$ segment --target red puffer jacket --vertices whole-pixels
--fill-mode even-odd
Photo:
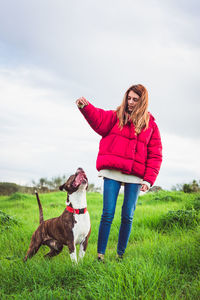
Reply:
[[[135,129],[133,123],[131,122],[124,126],[121,131],[118,125],[119,121],[115,111],[107,111],[95,107],[90,103],[80,110],[90,125],[96,132],[102,136],[99,147],[99,151],[96,164],[97,170],[106,169],[112,169],[119,170],[126,174],[131,174],[139,177],[153,185],[159,172],[162,160],[162,147],[159,129],[154,121],[154,117],[150,114],[149,128],[145,130],[142,130],[139,135],[135,135]]]

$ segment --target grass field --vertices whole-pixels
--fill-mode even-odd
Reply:
[[[132,231],[126,253],[122,262],[116,262],[116,250],[120,220],[120,214],[123,196],[119,196],[114,220],[112,226],[104,264],[97,262],[96,257],[96,250],[98,230],[102,207],[102,195],[90,192],[87,196],[88,208],[91,220],[92,230],[87,251],[84,260],[77,265],[72,265],[66,246],[61,254],[51,260],[46,260],[42,257],[49,251],[48,247],[41,247],[38,253],[30,260],[24,263],[23,259],[28,248],[33,231],[38,227],[39,217],[37,202],[35,196],[17,193],[8,197],[4,196],[0,197],[0,299],[143,299],[200,299],[200,194],[185,194],[181,192],[168,192],[162,191],[157,193],[149,193],[139,198],[134,218]],[[40,195],[45,219],[60,215],[65,207],[66,193],[59,192]]]

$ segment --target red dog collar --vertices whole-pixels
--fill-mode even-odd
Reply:
[[[72,208],[71,206],[67,206],[66,209],[68,211],[72,213],[78,214],[82,214],[86,213],[87,209],[88,208],[76,209]]]

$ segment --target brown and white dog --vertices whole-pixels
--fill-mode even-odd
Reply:
[[[50,252],[45,255],[45,257],[52,257],[59,254],[62,250],[64,245],[68,246],[70,255],[72,261],[77,262],[76,245],[80,243],[79,255],[79,259],[83,259],[88,244],[88,240],[91,231],[90,218],[87,210],[86,191],[88,184],[88,180],[85,173],[82,168],[78,168],[75,174],[70,176],[66,183],[60,186],[60,190],[66,190],[68,193],[66,202],[67,206],[63,213],[58,217],[44,221],[42,208],[37,191],[36,193],[40,214],[40,224],[36,231],[33,233],[30,245],[26,255],[24,261],[36,254],[41,245],[46,245],[50,248]]]

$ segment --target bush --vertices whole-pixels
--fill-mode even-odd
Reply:
[[[193,210],[193,209],[197,211],[197,213],[200,209],[200,196],[197,197],[193,200],[186,204],[185,208],[188,210]]]
[[[198,215],[196,211],[192,210],[179,210],[175,211],[169,211],[166,215],[162,216],[159,223],[158,224],[158,228],[159,230],[166,229],[170,229],[176,226],[183,228],[191,228],[197,225],[199,225],[198,224],[200,220]]]
[[[200,210],[200,197],[196,197],[193,202],[193,208],[198,211]]]
[[[15,217],[10,216],[4,212],[0,210],[0,227],[1,231],[3,229],[8,229],[12,226],[20,223],[14,218]]]
[[[177,184],[174,186],[172,186],[172,190],[175,191],[183,191],[185,193],[196,193],[200,192],[200,179],[198,183],[196,180],[193,180],[191,183]]]
[[[149,191],[150,192],[157,192],[162,191],[162,188],[159,186],[154,186],[150,188]]]
[[[4,195],[8,196],[12,194],[17,192],[26,193],[33,193],[34,189],[32,187],[22,186],[18,185],[14,183],[5,182],[1,182],[0,185],[0,195]]]
[[[16,184],[15,183],[1,182],[0,185],[0,194],[3,195],[9,195],[18,191],[19,190],[19,186]]]
[[[200,191],[200,182],[199,184],[196,180],[192,180],[194,181],[190,184],[184,184],[183,187],[183,191],[186,193],[196,193]]]

